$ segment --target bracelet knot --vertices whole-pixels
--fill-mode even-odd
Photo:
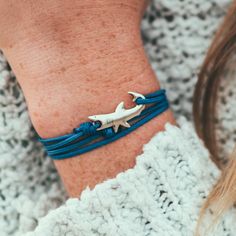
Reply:
[[[79,127],[74,129],[74,133],[82,132],[84,135],[88,135],[91,136],[95,134],[96,134],[97,130],[96,132],[97,127],[98,129],[97,125],[90,122],[85,122],[81,124],[80,125]]]

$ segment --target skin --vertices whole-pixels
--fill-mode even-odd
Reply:
[[[69,133],[82,122],[88,121],[87,116],[113,112],[118,104],[123,100],[127,109],[135,106],[127,92],[132,91],[144,94],[152,92],[160,88],[158,81],[145,54],[140,35],[140,21],[147,3],[143,0],[74,0],[70,1],[58,0],[47,1],[43,0],[35,1],[28,0],[20,1],[11,1],[0,0],[0,8],[2,13],[0,17],[0,47],[7,58],[16,76],[25,96],[31,119],[35,129],[41,137],[47,138]],[[56,167],[70,196],[75,197],[79,196],[82,190],[88,186],[92,188],[97,184],[114,177],[119,173],[135,166],[135,157],[141,153],[143,144],[147,143],[157,132],[164,129],[164,124],[168,122],[175,123],[172,112],[168,110],[127,136],[107,145],[76,157],[55,162]]]

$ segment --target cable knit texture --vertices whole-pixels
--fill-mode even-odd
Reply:
[[[7,236],[23,235],[32,236],[58,236],[65,235],[70,236],[117,235],[164,236],[193,235],[199,210],[204,198],[209,192],[218,177],[219,172],[209,158],[207,152],[186,120],[181,120],[181,128],[166,125],[166,131],[158,134],[144,147],[144,153],[138,157],[136,167],[120,174],[115,178],[99,185],[93,190],[86,189],[80,199],[70,199],[65,202],[67,197],[51,160],[46,157],[41,145],[37,142],[29,120],[25,102],[21,91],[4,57],[0,54],[0,189],[0,236]],[[146,50],[152,65],[163,87],[167,89],[168,95],[177,118],[183,115],[191,122],[192,95],[200,66],[216,29],[224,16],[231,0],[155,0],[150,3],[142,23],[142,33]],[[222,152],[222,157],[230,151],[236,139],[236,109],[231,109],[235,106],[236,96],[232,89],[236,87],[236,80],[232,80],[233,73],[229,73],[231,79],[224,80],[220,90],[220,97],[218,104],[220,112],[217,125]],[[215,230],[211,235],[224,236],[235,236],[235,210],[231,209],[223,218]]]

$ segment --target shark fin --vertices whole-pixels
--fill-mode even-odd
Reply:
[[[121,102],[121,104],[120,102],[116,108],[115,112],[123,111],[124,109],[124,102]]]
[[[122,126],[127,127],[128,127],[129,129],[130,125],[127,121],[123,121],[121,124]]]
[[[112,127],[114,128],[114,132],[117,133],[118,129],[120,124],[116,124]]]
[[[130,127],[130,124],[126,121],[123,121],[119,122],[118,124],[118,122],[114,124],[113,128],[114,128],[115,133],[117,133],[118,130],[120,125],[128,128]]]

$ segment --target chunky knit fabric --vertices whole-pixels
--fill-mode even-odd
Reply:
[[[138,235],[163,236],[193,235],[199,209],[205,197],[215,182],[219,172],[209,159],[207,151],[203,147],[186,120],[181,122],[181,128],[166,125],[166,131],[158,134],[144,147],[144,153],[137,158],[137,165],[132,169],[120,174],[115,178],[99,185],[92,191],[88,189],[84,191],[80,199],[70,199],[64,205],[66,194],[50,159],[46,157],[41,145],[35,140],[35,134],[32,130],[23,96],[9,67],[1,54],[0,59],[0,236],[27,235],[66,236],[91,235]],[[150,5],[142,22],[142,30],[145,47],[151,63],[163,87],[167,89],[168,95],[176,117],[183,115],[191,122],[192,95],[198,72],[209,44],[231,1],[227,0],[153,0]],[[231,150],[236,138],[236,109],[232,109],[236,100],[234,90],[236,80],[232,79],[233,73],[229,73],[231,79],[224,80],[220,91],[221,95],[218,104],[220,110],[218,122],[219,140],[222,147],[222,156]],[[226,214],[213,235],[235,235],[235,210],[233,209]]]
[[[216,30],[220,25],[232,0],[160,0],[153,0],[151,3],[142,24],[142,30],[145,43],[145,47],[151,63],[161,83],[167,90],[169,99],[172,103],[172,107],[175,112],[176,116],[183,115],[192,121],[192,97],[198,73],[208,48]],[[222,158],[224,158],[232,149],[236,141],[236,111],[235,107],[236,95],[235,90],[236,86],[235,71],[235,61],[222,79],[222,85],[219,92],[221,97],[218,101],[219,112],[217,126],[219,133],[218,137],[221,151]]]
[[[166,125],[166,131],[158,134],[144,147],[144,153],[137,157],[137,163],[134,168],[118,175],[115,179],[109,180],[102,184],[97,185],[95,189],[91,191],[88,189],[83,192],[80,200],[76,199],[69,199],[65,205],[51,212],[45,217],[39,221],[39,225],[33,233],[25,234],[29,236],[54,235],[52,236],[66,235],[75,236],[79,235],[88,236],[101,236],[105,235],[110,236],[144,236],[148,235],[159,236],[172,236],[184,235],[188,236],[193,235],[199,212],[199,206],[201,206],[205,197],[215,182],[219,172],[209,158],[208,153],[203,147],[191,128],[186,124],[180,129],[170,125]],[[236,215],[236,210],[232,210],[210,235],[235,235],[236,229],[234,222]],[[210,219],[210,213],[207,218]]]

